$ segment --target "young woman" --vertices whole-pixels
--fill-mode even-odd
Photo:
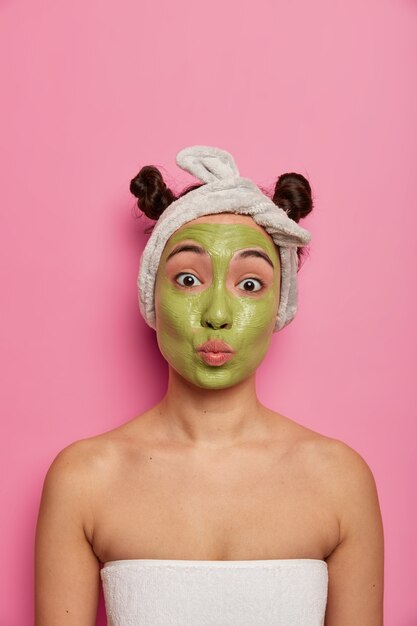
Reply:
[[[383,626],[383,529],[376,487],[371,471],[360,455],[343,442],[326,437],[261,404],[256,394],[255,376],[273,335],[293,320],[297,306],[296,276],[300,254],[311,235],[296,223],[312,209],[311,188],[305,177],[295,173],[279,176],[272,200],[248,179],[241,178],[231,154],[216,148],[195,146],[179,151],[176,162],[202,180],[175,198],[154,166],[144,166],[130,184],[141,210],[157,221],[142,256],[138,280],[140,309],[147,323],[156,329],[158,345],[169,366],[168,388],[160,404],[113,431],[73,443],[58,454],[45,479],[36,535],[36,626],[94,626],[101,577],[104,590],[109,626],[273,626]]]

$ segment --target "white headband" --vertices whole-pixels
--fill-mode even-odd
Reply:
[[[171,203],[158,219],[141,256],[138,278],[138,297],[140,310],[147,324],[155,329],[156,325],[155,315],[154,292],[156,276],[162,252],[170,236],[184,224],[201,216],[222,213],[233,213],[251,216],[256,223],[264,228],[279,248],[281,267],[281,287],[279,307],[274,332],[278,331],[291,322],[297,312],[297,284],[296,277],[298,266],[297,247],[307,245],[311,239],[311,233],[300,226],[258,188],[251,180],[241,177],[231,154],[215,147],[197,145],[180,150],[176,156],[176,163],[206,184],[192,190]]]

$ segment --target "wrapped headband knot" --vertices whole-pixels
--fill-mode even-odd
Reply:
[[[215,147],[197,145],[181,149],[176,156],[176,163],[184,170],[189,172],[205,184],[189,192],[171,203],[158,219],[141,256],[137,285],[140,311],[148,325],[155,329],[156,325],[155,315],[154,292],[156,276],[161,256],[166,243],[173,233],[186,223],[204,215],[224,213],[232,213],[251,216],[254,221],[265,229],[279,249],[281,265],[281,286],[280,299],[274,332],[278,331],[291,322],[297,312],[297,284],[296,277],[298,266],[297,247],[307,245],[311,239],[310,232],[301,227],[267,196],[249,179],[241,177],[232,155],[226,151]]]
[[[176,163],[183,169],[189,172],[202,181],[206,183],[211,183],[220,180],[224,180],[230,178],[239,178],[239,172],[232,155],[225,151],[217,148],[204,146],[194,146],[190,148],[186,148],[178,152],[176,156]]]

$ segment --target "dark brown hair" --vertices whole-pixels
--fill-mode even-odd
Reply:
[[[160,171],[154,166],[148,165],[142,167],[138,173],[130,182],[130,191],[137,199],[137,205],[141,212],[151,219],[156,221],[167,207],[174,201],[192,190],[201,187],[204,183],[194,184],[185,188],[177,195],[167,186]],[[309,182],[303,175],[293,172],[280,175],[277,180],[272,194],[262,188],[263,193],[272,199],[274,203],[285,211],[290,218],[297,222],[308,215],[313,209],[312,193]],[[297,248],[299,267],[301,258],[305,250],[305,246]]]

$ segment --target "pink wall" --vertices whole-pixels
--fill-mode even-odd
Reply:
[[[316,204],[314,213],[303,223],[313,234],[310,255],[300,272],[300,310],[293,324],[276,337],[258,378],[260,397],[267,405],[324,434],[343,440],[365,457],[377,481],[385,530],[386,554],[385,616],[387,626],[417,625],[415,582],[416,542],[416,356],[415,238],[417,215],[415,199],[417,11],[416,0],[332,0],[172,2],[90,0],[67,2],[56,0],[3,0],[0,4],[0,58],[2,82],[0,129],[2,152],[1,268],[2,304],[2,447],[1,626],[25,626],[32,623],[33,539],[41,487],[46,470],[57,452],[70,442],[111,429],[148,408],[160,398],[166,384],[165,364],[156,349],[153,333],[142,321],[136,304],[136,274],[144,239],[143,224],[134,222],[128,182],[142,164],[158,163],[179,186],[190,180],[174,164],[177,149],[195,143],[217,145],[233,152],[242,174],[268,185],[284,171],[299,171],[311,180]]]

